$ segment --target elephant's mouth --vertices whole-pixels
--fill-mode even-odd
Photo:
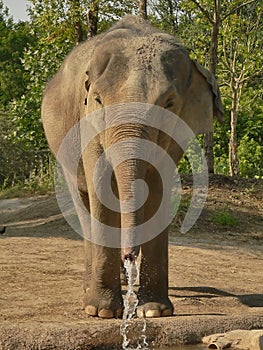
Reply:
[[[129,260],[130,262],[134,262],[136,260],[137,256],[136,255],[132,253],[129,253],[124,255],[124,260]]]
[[[135,246],[137,247],[127,248],[123,248],[122,253],[122,261],[125,262],[123,261],[127,260],[131,262],[135,262],[139,254],[140,248],[140,246]]]

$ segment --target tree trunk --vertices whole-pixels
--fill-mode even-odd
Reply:
[[[237,150],[238,145],[237,138],[237,129],[238,109],[238,98],[236,90],[234,90],[232,96],[232,104],[230,113],[231,117],[231,122],[230,120],[231,128],[231,132],[229,144],[229,157],[230,175],[233,176],[240,174],[239,173],[238,148]]]
[[[204,134],[203,145],[205,157],[207,162],[208,172],[210,174],[214,174],[214,153],[213,149],[214,143],[214,137],[213,132],[209,132]]]
[[[218,58],[218,38],[219,30],[221,22],[221,13],[220,0],[215,0],[214,20],[213,21],[212,26],[211,41],[210,52],[210,56],[209,69],[211,73],[215,75],[216,74],[216,70]]]
[[[178,24],[177,24],[175,19],[174,12],[175,5],[173,1],[174,0],[168,0],[169,14],[169,23],[170,21],[173,29],[173,31],[172,32],[175,37],[176,35],[176,30],[178,26]]]
[[[147,0],[140,0],[139,3],[139,14],[143,19],[147,20]]]
[[[72,0],[72,5],[74,21],[75,39],[76,46],[77,45],[83,41],[84,35],[82,24],[81,17],[80,3],[79,0]]]
[[[90,8],[87,15],[87,22],[88,24],[87,35],[89,39],[97,34],[98,24],[99,5],[99,1],[97,0],[93,0],[90,6]]]
[[[220,0],[214,0],[214,16],[212,24],[212,28],[211,41],[210,52],[209,69],[211,73],[215,75],[216,71],[218,56],[218,39],[219,29],[221,22],[221,7]],[[212,174],[214,173],[214,154],[213,150],[214,142],[213,132],[209,132],[204,135],[204,148],[206,160],[207,160],[208,172]]]

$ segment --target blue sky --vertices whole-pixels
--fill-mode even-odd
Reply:
[[[26,5],[27,1],[25,0],[3,0],[4,5],[8,7],[10,15],[13,17],[16,22],[20,20],[27,20],[28,18],[26,12]]]

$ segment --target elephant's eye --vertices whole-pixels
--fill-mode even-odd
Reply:
[[[86,92],[87,91],[89,91],[90,87],[91,84],[89,80],[88,79],[85,83]]]
[[[175,104],[175,100],[174,97],[172,97],[168,99],[165,104],[164,107],[166,109],[172,108]]]
[[[102,106],[102,102],[100,96],[99,95],[95,95],[95,101]]]

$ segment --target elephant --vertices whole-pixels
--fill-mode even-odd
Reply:
[[[104,234],[111,227],[118,228],[120,232],[129,231],[131,237],[138,227],[149,220],[158,209],[164,189],[162,181],[155,168],[144,159],[136,159],[136,152],[143,146],[147,152],[149,144],[153,143],[169,155],[176,167],[184,152],[183,147],[161,130],[151,124],[151,106],[174,116],[174,128],[178,116],[196,135],[213,130],[213,116],[223,121],[223,110],[219,89],[214,76],[206,69],[190,58],[187,50],[178,39],[154,27],[148,22],[138,16],[128,15],[116,23],[108,30],[76,46],[65,59],[60,69],[47,85],[43,97],[41,111],[42,122],[49,147],[60,163],[59,154],[64,138],[72,131],[69,146],[64,154],[63,169],[69,167],[70,161],[78,153],[75,173],[76,185],[71,192],[80,199],[89,216],[88,221],[76,204],[84,239],[85,262],[84,295],[84,308],[87,315],[105,318],[121,317],[123,310],[123,302],[120,275],[120,265],[124,258],[138,257],[139,249],[141,256],[137,313],[137,317],[154,317],[171,316],[175,310],[168,296],[168,227],[161,225],[162,230],[151,239],[137,244],[129,243],[124,246],[101,244],[97,237]],[[96,115],[102,123],[109,114],[112,124],[106,129],[100,129],[87,144],[83,140],[96,123]],[[115,148],[115,155],[127,148],[132,155],[118,164],[110,156],[107,160],[107,150],[120,142],[121,146]],[[97,191],[101,194],[111,191],[119,203],[119,208],[109,208],[102,202]],[[141,205],[136,205],[136,198],[140,196],[140,191],[136,190],[136,180],[143,180],[147,187],[147,197]],[[145,114],[150,121],[144,124],[143,115],[136,118],[136,110],[139,106],[150,106]],[[110,182],[103,183],[104,175],[111,171]],[[168,207],[164,205],[161,217],[166,218]],[[129,114],[129,110],[135,108],[135,122]],[[166,168],[161,159],[156,160],[161,169]],[[68,183],[72,182],[69,168],[66,178]],[[165,175],[169,184],[170,179],[173,175],[167,171]],[[90,115],[95,115],[91,123],[85,124]],[[169,196],[172,188],[167,185],[165,189]],[[131,210],[125,210],[125,204],[128,200]],[[96,162],[100,159],[102,165],[96,168]],[[119,117],[124,122],[113,124]],[[95,237],[95,241],[87,238],[86,234]],[[86,147],[80,147],[83,141]]]

